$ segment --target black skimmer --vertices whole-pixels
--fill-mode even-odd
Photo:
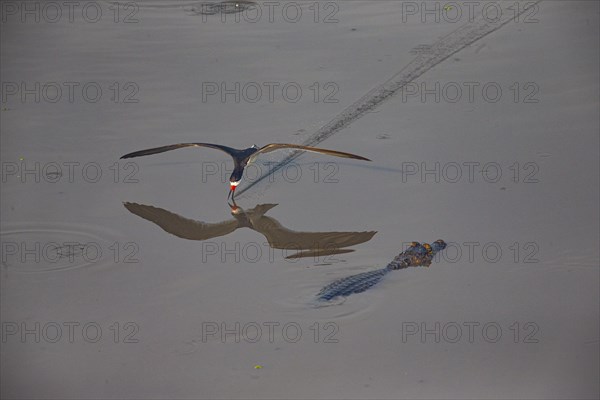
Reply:
[[[120,158],[124,159],[155,154],[186,147],[205,147],[217,149],[226,153],[232,157],[234,161],[234,169],[230,177],[230,189],[228,197],[234,198],[234,193],[242,178],[244,168],[256,158],[260,154],[267,153],[278,150],[287,149],[293,149],[329,155],[339,157],[355,159],[367,161],[372,161],[364,157],[349,153],[294,144],[276,143],[268,144],[260,148],[256,145],[242,150],[221,145],[205,143],[182,143],[153,148],[129,153]]]

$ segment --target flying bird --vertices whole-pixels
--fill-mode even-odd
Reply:
[[[240,183],[245,168],[249,163],[253,162],[258,155],[284,149],[293,149],[329,155],[339,157],[355,159],[367,161],[372,161],[364,157],[349,153],[307,146],[293,144],[277,143],[268,144],[260,148],[255,145],[245,149],[236,149],[221,145],[205,143],[181,143],[132,152],[122,156],[121,159],[131,158],[155,154],[186,147],[205,147],[217,149],[226,153],[232,157],[234,161],[234,169],[230,177],[230,189],[228,197],[234,198],[235,189]]]

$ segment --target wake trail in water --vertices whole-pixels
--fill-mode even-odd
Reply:
[[[371,111],[396,94],[408,84],[421,76],[434,67],[461,50],[500,28],[529,10],[536,9],[541,0],[519,3],[518,9],[514,10],[515,2],[495,4],[502,9],[497,20],[491,20],[481,15],[442,38],[428,48],[427,54],[419,54],[412,61],[384,83],[372,89],[329,121],[301,144],[307,146],[315,146],[348,126],[352,123]],[[273,164],[269,171],[251,182],[248,186],[238,189],[238,196],[242,194],[301,155],[303,151],[296,151]]]

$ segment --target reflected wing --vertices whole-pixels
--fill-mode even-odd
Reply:
[[[279,249],[299,250],[316,250],[322,253],[326,251],[333,252],[327,254],[334,254],[341,249],[368,241],[376,234],[376,231],[354,232],[300,232],[291,230],[284,227],[274,218],[264,216],[253,222],[253,229],[265,236],[271,247]]]
[[[134,214],[154,223],[167,232],[179,237],[191,240],[204,240],[225,235],[232,232],[238,228],[238,221],[234,219],[218,223],[207,223],[184,218],[179,215],[160,208],[134,203],[125,202],[124,205],[127,210]]]
[[[324,256],[342,254],[350,253],[356,251],[352,249],[337,249],[339,250],[331,249],[322,249],[320,250],[313,250],[301,251],[285,257],[285,259],[296,259],[309,257],[318,258]],[[334,262],[334,259],[329,260]],[[322,260],[326,262],[328,260]]]
[[[259,204],[254,207],[254,208],[244,211],[244,213],[249,220],[253,223],[256,221],[260,220],[264,215],[267,212],[271,209],[278,205],[279,204],[266,203],[268,204]]]
[[[294,149],[322,154],[339,157],[355,159],[367,161],[372,161],[364,157],[349,153],[331,150],[312,147],[292,144],[277,143],[273,143],[265,146],[258,150],[253,157],[260,153],[266,153],[278,150],[285,149]]]
[[[121,159],[124,159],[142,156],[155,154],[173,150],[181,148],[190,147],[205,147],[217,149],[222,151],[228,154],[233,157],[236,151],[237,150],[226,146],[219,145],[206,143],[179,143],[181,144],[176,144],[153,148],[129,153],[121,157]]]

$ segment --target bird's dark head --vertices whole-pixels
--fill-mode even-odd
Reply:
[[[243,173],[243,169],[241,170],[236,170],[238,169],[234,170],[230,177],[230,195],[233,196],[236,188],[239,184],[242,178]]]
[[[236,168],[232,173],[230,177],[230,182],[233,186],[235,184],[237,187],[237,184],[241,181],[243,173],[243,169],[238,169]]]

